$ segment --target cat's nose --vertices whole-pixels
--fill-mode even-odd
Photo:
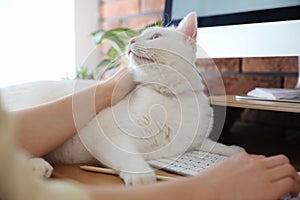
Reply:
[[[133,38],[129,40],[129,44],[132,44],[136,42],[134,38]]]

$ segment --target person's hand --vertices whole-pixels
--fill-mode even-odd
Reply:
[[[204,173],[198,176],[207,179],[207,184],[212,187],[213,191],[217,196],[217,199],[224,199],[228,200],[237,199],[249,200],[258,199],[268,199],[273,200],[278,198],[289,192],[296,196],[300,190],[300,180],[298,175],[293,167],[289,162],[288,158],[283,155],[269,157],[254,155],[250,155],[245,153],[241,153],[231,157],[223,162],[209,169]]]
[[[134,81],[133,82],[133,77],[128,68],[126,67],[120,67],[117,72],[116,72],[110,77],[106,79],[106,81],[112,83],[113,89],[111,100],[111,105],[113,105],[118,102],[126,96],[136,85]]]

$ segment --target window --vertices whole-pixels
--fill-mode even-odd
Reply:
[[[0,22],[1,26],[0,39],[0,87],[23,82],[42,80],[59,80],[67,76],[74,79],[75,73],[75,7],[75,2],[71,0],[0,0]]]

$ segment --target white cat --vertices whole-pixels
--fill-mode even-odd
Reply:
[[[128,48],[128,57],[135,80],[138,84],[137,88],[121,101],[114,106],[101,111],[95,118],[75,135],[59,148],[44,157],[51,163],[78,163],[89,162],[97,160],[106,165],[117,170],[127,185],[147,184],[156,181],[155,173],[147,163],[146,160],[179,155],[188,150],[201,150],[229,156],[243,149],[238,147],[230,147],[213,141],[207,138],[213,126],[213,111],[209,104],[207,96],[203,92],[203,87],[200,77],[193,66],[195,59],[196,49],[197,21],[195,13],[189,13],[182,21],[177,28],[166,28],[154,27],[146,29],[142,34],[130,40]]]

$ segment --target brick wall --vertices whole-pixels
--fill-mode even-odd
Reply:
[[[199,67],[199,70],[205,74],[209,74],[216,71],[216,66],[222,77],[226,92],[226,94],[245,94],[256,87],[265,87],[288,88],[294,88],[297,82],[298,64],[298,57],[269,57],[267,58],[237,58],[217,59],[213,59],[213,61],[205,59],[198,60],[197,63]],[[208,84],[213,85],[214,90],[209,92],[212,94],[222,94],[222,90],[220,89],[218,85],[214,85],[215,79],[213,78],[208,78]]]
[[[100,0],[99,12],[100,20],[100,27],[105,30],[118,27],[128,27],[134,29],[140,29],[148,25],[158,21],[162,20],[164,6],[165,0]]]

